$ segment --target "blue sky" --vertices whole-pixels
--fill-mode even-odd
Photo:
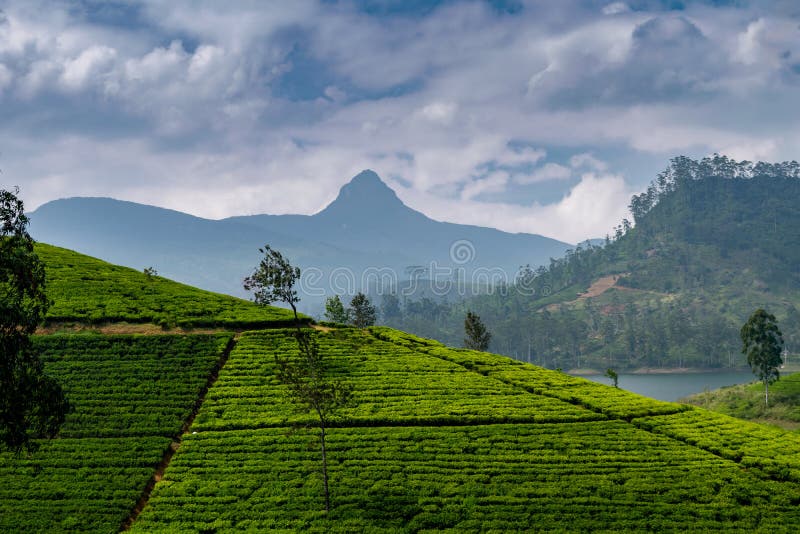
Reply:
[[[108,196],[167,207],[210,218],[257,213],[315,213],[333,199],[340,186],[365,167],[376,170],[407,204],[437,219],[542,234],[573,242],[606,234],[625,216],[630,195],[641,190],[676,155],[703,156],[717,151],[739,159],[787,160],[800,158],[800,1],[457,1],[353,1],[229,2],[182,0],[134,2],[0,0],[0,186],[18,185],[29,210],[51,199],[73,196]]]

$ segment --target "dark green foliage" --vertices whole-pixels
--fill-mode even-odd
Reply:
[[[359,328],[364,328],[375,324],[377,315],[375,307],[371,303],[366,295],[360,292],[352,298],[348,312],[349,318],[353,325]]]
[[[676,157],[645,193],[634,198],[631,205],[636,225],[622,223],[603,246],[581,246],[543,267],[523,269],[512,286],[453,304],[424,299],[404,303],[401,317],[383,319],[391,326],[454,344],[461,343],[464,312],[471,310],[492,326],[493,349],[518,359],[556,368],[630,369],[643,367],[716,368],[742,365],[735,357],[739,343],[739,328],[753,308],[768,305],[786,327],[790,351],[799,341],[788,336],[800,331],[800,269],[800,209],[800,177],[797,162],[774,164],[739,162],[718,156],[697,161]],[[596,281],[617,279],[614,287],[589,298],[581,295]]]
[[[300,269],[292,266],[289,262],[279,251],[272,249],[268,244],[262,249],[258,249],[264,256],[252,274],[244,280],[244,289],[248,291],[254,291],[254,300],[256,304],[265,306],[277,301],[287,304],[292,308],[296,323],[298,319],[296,305],[300,299],[294,286],[300,279]]]
[[[464,325],[465,334],[464,343],[464,347],[471,350],[484,351],[488,350],[490,341],[492,336],[481,321],[480,317],[471,311],[468,311],[465,318]]]
[[[387,293],[382,296],[381,309],[381,316],[384,321],[390,321],[396,319],[402,315],[400,300],[395,294]]]
[[[28,220],[24,213],[23,203],[10,191],[0,190],[0,443],[17,454],[24,448],[30,452],[38,446],[33,438],[53,437],[57,434],[69,410],[69,405],[58,382],[45,375],[42,364],[36,354],[31,350],[29,338],[42,322],[50,304],[45,291],[45,269],[34,250],[34,242],[27,231]]]
[[[152,336],[130,335],[63,335],[35,336],[34,349],[40,356],[48,373],[61,381],[75,409],[68,415],[61,433],[62,437],[116,437],[142,435],[172,436],[178,433],[182,424],[193,408],[193,403],[206,383],[208,376],[218,363],[221,353],[231,338],[230,334],[212,335],[168,335]]]
[[[148,278],[143,272],[111,264],[65,249],[37,243],[36,251],[47,269],[47,295],[53,303],[46,317],[48,323],[86,323],[95,324],[112,322],[151,323],[167,327],[205,327],[254,328],[292,323],[293,316],[289,310],[272,307],[259,307],[245,300],[201,290],[159,277]]]
[[[617,372],[610,368],[609,368],[605,371],[604,375],[613,381],[614,388],[618,388],[618,381],[619,377]]]
[[[132,510],[171,442],[191,413],[232,336],[217,335],[119,336],[79,335],[38,336],[33,338],[33,350],[44,361],[45,370],[63,384],[74,407],[56,440],[42,442],[36,454],[29,458],[19,458],[10,453],[0,454],[0,532],[116,532]]]
[[[746,357],[747,361],[754,373],[765,386],[765,405],[769,405],[769,386],[780,378],[779,368],[783,363],[781,356],[784,344],[783,338],[774,316],[759,307],[742,327],[740,334],[743,343],[742,352]]]
[[[337,294],[326,299],[325,310],[325,319],[333,323],[340,324],[346,324],[348,321],[348,315],[340,298]]]

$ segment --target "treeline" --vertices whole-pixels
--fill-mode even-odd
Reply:
[[[602,303],[587,298],[579,308],[556,306],[533,311],[513,310],[507,307],[493,307],[484,299],[479,307],[473,307],[494,335],[490,350],[550,368],[618,367],[622,369],[644,367],[697,367],[710,368],[739,367],[743,365],[739,352],[738,330],[740,325],[720,313],[713,313],[691,301],[679,299],[666,303],[655,300],[643,303],[627,300],[617,291],[612,290],[611,303]],[[408,301],[401,308],[401,313],[382,317],[383,324],[459,346],[463,338],[463,322],[467,307],[464,303],[449,304],[425,298],[419,301]],[[788,331],[800,329],[800,316],[794,307],[793,320],[783,324]]]
[[[636,225],[625,219],[601,245],[584,244],[545,266],[523,268],[513,284],[455,303],[427,298],[402,300],[392,296],[384,296],[381,319],[385,324],[456,345],[462,342],[464,316],[468,308],[478,313],[494,335],[491,350],[552,368],[615,366],[622,368],[647,367],[716,367],[741,366],[738,330],[749,313],[760,305],[771,309],[779,318],[791,351],[800,322],[795,305],[800,304],[800,209],[800,163],[791,162],[773,164],[740,162],[718,155],[698,160],[678,156],[650,185],[645,192],[632,198],[630,207]],[[617,285],[630,291],[615,288],[594,299],[578,299],[578,295],[603,276],[618,276]]]

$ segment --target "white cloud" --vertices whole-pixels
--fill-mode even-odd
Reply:
[[[586,173],[581,178],[580,182],[570,189],[560,201],[545,205],[536,204],[525,206],[507,203],[483,202],[467,199],[449,200],[402,188],[397,192],[402,199],[417,209],[434,214],[434,218],[456,222],[489,226],[512,232],[538,233],[572,243],[577,243],[586,239],[603,237],[607,233],[611,233],[614,227],[625,217],[629,217],[627,206],[632,192],[622,177],[609,174]]]
[[[613,2],[603,7],[602,12],[605,15],[618,15],[618,14],[630,12],[630,7],[626,3],[622,2]]]
[[[125,77],[132,82],[156,82],[179,74],[183,69],[184,64],[189,58],[180,40],[173,40],[168,47],[157,47],[143,57],[129,59],[125,64]]]
[[[488,193],[497,193],[505,191],[509,180],[509,173],[502,171],[498,171],[492,173],[485,177],[469,183],[462,189],[461,196],[461,200],[470,200],[481,194]]]
[[[109,47],[101,45],[97,46],[92,46],[81,52],[76,58],[66,61],[64,65],[60,80],[62,86],[68,90],[75,91],[83,89],[96,76],[111,66],[116,56],[116,51]]]
[[[554,163],[547,163],[541,167],[536,169],[529,174],[516,173],[514,177],[514,181],[520,184],[527,184],[557,180],[565,180],[571,177],[572,173],[571,169],[562,165]]]
[[[628,11],[622,2],[610,2],[600,11],[596,2],[529,3],[517,15],[498,14],[485,2],[451,2],[418,16],[373,17],[357,11],[353,3],[290,2],[266,10],[260,4],[154,0],[143,4],[136,25],[103,26],[60,3],[8,0],[0,30],[0,95],[5,115],[0,130],[4,176],[27,187],[30,205],[68,194],[111,195],[214,217],[250,212],[315,212],[332,199],[344,181],[367,167],[412,186],[402,193],[418,208],[437,218],[578,239],[591,236],[591,224],[614,226],[631,193],[618,173],[626,153],[661,169],[674,154],[722,151],[740,158],[797,159],[799,112],[796,102],[800,59],[797,20],[764,7],[714,7],[692,3],[677,17],[664,12]],[[520,206],[505,196],[510,181],[529,183],[544,180],[564,189],[564,199],[549,206]],[[295,99],[280,88],[297,85],[319,91],[317,97]],[[544,160],[549,155],[571,155],[569,167]],[[486,192],[506,202],[478,202]],[[581,175],[575,187],[564,178]],[[102,121],[90,114],[102,109]]]
[[[448,124],[452,123],[458,109],[458,105],[454,102],[444,102],[440,101],[429,104],[423,107],[416,112],[419,116],[431,122],[437,123]]]
[[[596,158],[590,153],[581,153],[573,156],[569,159],[570,166],[574,169],[588,169],[598,171],[605,171],[608,167],[606,163]]]
[[[497,156],[496,161],[498,165],[513,167],[525,165],[534,165],[547,156],[547,152],[543,149],[526,146],[518,148],[513,148],[507,147],[502,153]]]

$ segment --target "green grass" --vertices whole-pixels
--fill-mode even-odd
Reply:
[[[756,425],[741,429],[705,411],[671,403],[664,403],[491,354],[455,349],[383,327],[364,331],[349,329],[315,334],[333,375],[351,383],[360,404],[344,413],[329,431],[329,456],[334,507],[327,518],[322,510],[321,489],[313,427],[297,429],[297,424],[312,422],[294,413],[275,377],[274,355],[296,351],[289,331],[244,333],[208,396],[194,424],[134,527],[135,532],[227,532],[272,530],[412,532],[430,530],[477,531],[538,530],[780,530],[800,520],[800,489],[794,458],[800,456],[800,437]]]
[[[731,416],[753,421],[769,423],[789,429],[796,429],[800,427],[800,372],[783,376],[769,388],[769,407],[764,404],[764,383],[756,382],[726,387],[711,391],[696,394],[684,400],[688,403]]]
[[[16,457],[8,453],[0,453],[0,532],[114,532],[129,515],[168,447],[191,412],[210,374],[217,366],[231,335],[123,336],[69,335],[35,337],[33,343],[45,363],[45,371],[62,383],[74,408],[57,439],[41,442],[41,449],[29,457]]]
[[[47,294],[53,303],[47,315],[47,322],[86,323],[93,324],[113,322],[151,323],[169,327],[185,327],[257,328],[290,323],[292,319],[291,311],[275,307],[260,307],[248,301],[199,289],[156,276],[148,277],[142,272],[112,264],[65,249],[38,243],[35,250],[46,266]]]

